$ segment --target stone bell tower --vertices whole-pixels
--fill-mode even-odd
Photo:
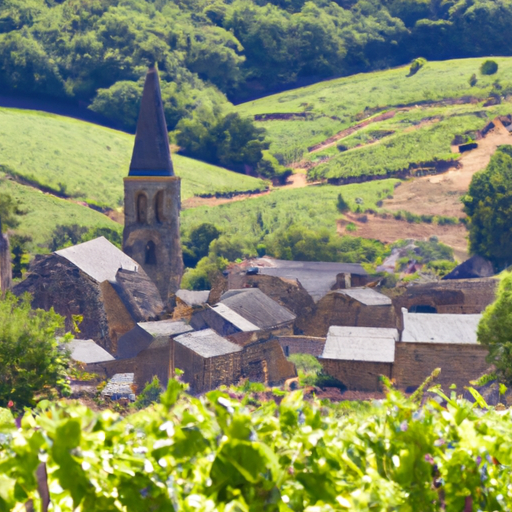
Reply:
[[[165,304],[179,288],[183,272],[183,264],[180,237],[180,178],[174,175],[170,152],[168,135],[161,96],[158,73],[156,67],[151,67],[147,72],[136,130],[135,142],[128,176],[124,180],[124,201],[125,223],[123,235],[123,251],[139,263],[156,285]]]

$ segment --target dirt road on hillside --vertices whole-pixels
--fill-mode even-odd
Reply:
[[[473,174],[486,167],[498,146],[505,144],[512,144],[512,136],[499,121],[494,121],[496,126],[482,139],[478,141],[478,148],[466,153],[459,160],[461,167],[439,175],[409,179],[396,188],[393,199],[385,200],[383,204],[384,209],[392,211],[404,210],[417,214],[437,215],[461,218],[465,216],[460,199],[468,190]],[[373,238],[386,242],[392,242],[402,238],[426,239],[435,234],[444,243],[454,248],[457,259],[464,259],[467,255],[467,231],[463,225],[441,226],[433,224],[417,224],[391,218],[384,219],[368,215],[368,222],[357,221],[362,215],[348,215],[348,222],[340,221],[338,231],[342,234],[346,233],[345,225],[352,221],[358,229],[353,234],[359,236]]]

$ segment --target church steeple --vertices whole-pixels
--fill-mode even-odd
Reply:
[[[151,67],[147,74],[141,103],[132,159],[128,176],[124,178],[125,197],[124,201],[125,223],[123,234],[123,251],[139,263],[156,285],[165,303],[172,304],[172,297],[179,288],[183,271],[183,264],[180,237],[180,178],[174,175],[171,161],[167,129],[161,97],[157,68]]]
[[[158,71],[154,65],[147,71],[140,108],[136,131],[135,142],[128,176],[174,176],[170,153],[168,135],[160,89]]]

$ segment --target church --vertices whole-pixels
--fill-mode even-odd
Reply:
[[[190,314],[181,319],[176,303],[184,268],[180,238],[180,178],[176,176],[173,167],[157,69],[153,67],[147,71],[140,108],[133,151],[128,174],[124,179],[124,205],[125,219],[122,251],[103,237],[56,251],[52,254],[36,256],[23,280],[13,287],[16,296],[28,292],[33,296],[32,307],[53,310],[65,317],[67,329],[83,340],[74,342],[87,369],[108,379],[119,373],[134,374],[134,385],[139,392],[156,374],[164,386],[177,367],[184,371],[183,379],[190,384],[192,392],[203,392],[223,384],[233,384],[244,378],[276,384],[296,375],[294,365],[286,360],[274,328],[265,328],[243,320],[239,313],[231,312],[230,319],[243,326],[227,333],[224,327],[215,329],[215,322],[190,322]],[[280,311],[289,323],[295,316],[268,297],[264,296],[267,310]],[[196,316],[213,309],[206,303],[206,298],[191,310]]]

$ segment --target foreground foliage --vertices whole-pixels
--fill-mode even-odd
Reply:
[[[395,391],[390,391],[385,401],[366,408],[329,407],[316,401],[305,401],[300,391],[286,394],[278,406],[274,401],[259,402],[259,392],[243,396],[237,391],[213,391],[200,398],[180,395],[183,385],[173,380],[157,405],[124,418],[110,411],[96,413],[80,405],[41,403],[35,411],[26,413],[18,430],[7,410],[0,411],[0,511],[13,510],[32,498],[37,510],[39,503],[35,470],[43,461],[46,465],[53,510],[103,511],[295,511],[320,512],[338,510],[378,511],[510,510],[511,487],[512,415],[487,409],[484,400],[477,394],[481,409],[461,399],[446,397],[446,408],[431,399],[423,407]]]
[[[0,407],[13,407],[20,410],[35,403],[37,399],[54,397],[57,391],[66,392],[70,389],[67,382],[67,357],[65,353],[58,350],[56,335],[63,332],[64,318],[52,311],[32,310],[30,304],[31,298],[28,294],[21,299],[8,292],[0,301]]]

